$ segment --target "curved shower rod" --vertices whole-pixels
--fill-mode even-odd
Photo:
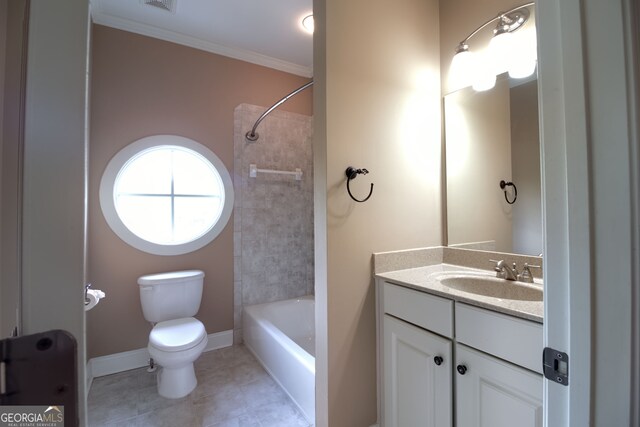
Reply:
[[[312,79],[311,81],[300,87],[284,97],[277,102],[267,110],[258,118],[253,127],[251,131],[248,131],[245,135],[246,140],[249,142],[253,142],[258,141],[259,135],[256,130],[261,121],[276,108],[285,102],[289,99],[305,89],[313,85],[314,81]]]

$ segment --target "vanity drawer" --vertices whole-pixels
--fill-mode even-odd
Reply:
[[[543,328],[541,324],[507,315],[456,302],[455,311],[456,319],[455,332],[457,341],[536,372],[542,373]]]
[[[451,338],[453,337],[453,301],[418,291],[385,282],[383,290],[383,304],[384,312],[413,324],[441,335]]]

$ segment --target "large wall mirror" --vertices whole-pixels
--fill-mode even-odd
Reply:
[[[533,78],[525,81],[512,79],[505,73],[498,77],[495,87],[488,91],[478,92],[468,87],[445,96],[446,179],[447,189],[447,230],[449,246],[531,255],[541,255],[543,245],[539,130],[538,122],[537,81]],[[502,189],[499,185],[501,181],[515,184]]]

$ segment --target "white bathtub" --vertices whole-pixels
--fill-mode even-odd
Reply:
[[[315,303],[313,295],[299,298],[244,307],[243,314],[243,337],[245,344],[254,354],[268,372],[300,408],[309,422],[315,424]]]

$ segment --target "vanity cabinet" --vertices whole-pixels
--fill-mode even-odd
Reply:
[[[539,427],[543,424],[542,395],[543,386],[542,376],[512,364],[457,343],[456,348],[456,388],[455,399],[457,403],[456,412],[456,422],[458,426],[481,427]]]
[[[384,402],[385,426],[425,426],[432,427],[451,426],[452,377],[451,373],[452,359],[452,341],[412,325],[389,315],[384,315],[383,323],[384,349]]]
[[[482,427],[542,426],[542,401],[543,387],[541,371],[542,324],[517,318],[386,282],[380,281],[378,291],[379,364],[381,427],[459,426]]]

